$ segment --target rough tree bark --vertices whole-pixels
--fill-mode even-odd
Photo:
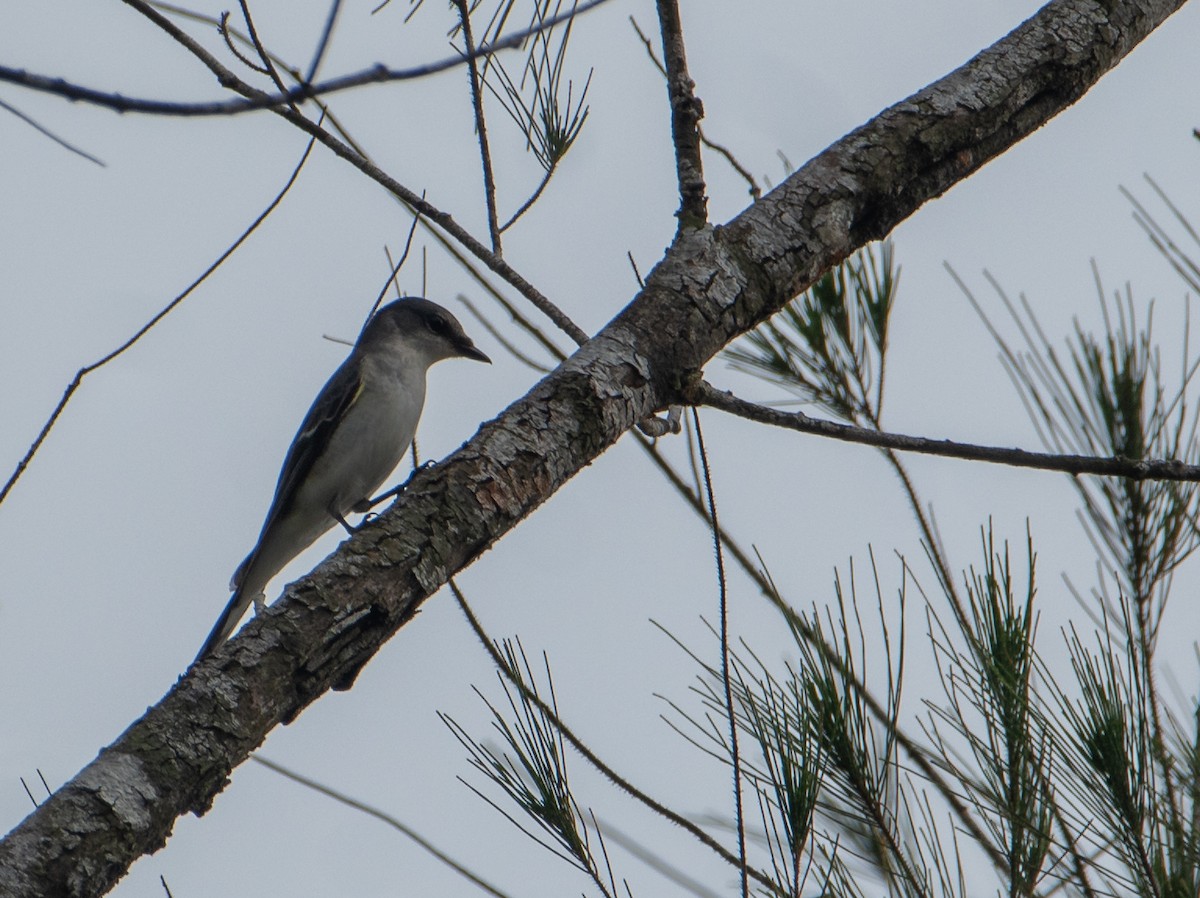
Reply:
[[[643,417],[679,399],[685,386],[722,347],[782,307],[826,270],[866,242],[885,236],[896,224],[1066,108],[1178,7],[1184,0],[1057,0],[975,59],[841,139],[728,224],[689,233],[671,247],[629,306],[580,350],[436,469],[419,472],[395,506],[354,537],[210,659],[190,670],[162,700],[0,842],[0,894],[7,896],[87,896],[105,893],[139,856],[163,847],[179,814],[205,812],[229,775],[280,722],[286,723],[330,688],[346,687],[369,658],[449,576],[473,561]]]

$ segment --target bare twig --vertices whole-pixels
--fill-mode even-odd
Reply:
[[[802,413],[783,412],[740,399],[728,392],[718,390],[703,381],[688,387],[688,399],[757,422],[845,441],[887,449],[1060,472],[1077,475],[1086,474],[1123,477],[1139,480],[1200,481],[1200,467],[1168,459],[1137,460],[1117,457],[1098,457],[1036,452],[1021,449],[987,446],[892,433],[812,418]]]
[[[755,178],[738,160],[729,148],[708,138],[703,128],[698,126],[697,130],[702,144],[706,147],[722,156],[726,161],[748,184],[748,192],[755,201],[761,197],[762,191]]]
[[[258,754],[253,754],[249,759],[288,779],[351,808],[362,812],[392,827],[413,841],[420,847],[485,892],[498,898],[508,898],[507,894],[480,877],[439,849],[397,818],[380,809],[345,794]]]
[[[329,149],[386,189],[412,209],[418,211],[441,228],[519,292],[554,323],[581,346],[589,337],[561,310],[501,258],[486,248],[453,218],[387,174],[360,150],[335,137],[317,123],[312,122],[292,108],[284,106],[272,110],[278,115],[315,138]],[[148,18],[202,62],[223,85],[245,97],[258,98],[266,95],[240,79],[211,54],[145,0],[123,0]]]
[[[251,224],[205,271],[122,344],[98,360],[78,370],[36,438],[0,492],[0,504],[4,501],[47,437],[82,382],[84,377],[121,355],[138,341],[183,301],[237,250],[275,209],[296,181],[314,146],[314,141],[310,140],[301,158],[283,187],[272,201],[256,218]]]
[[[742,898],[749,897],[749,882],[747,874],[746,839],[742,798],[742,769],[738,738],[738,726],[733,699],[733,690],[730,673],[728,590],[713,486],[708,455],[705,447],[697,408],[692,406],[692,417],[697,439],[698,452],[702,469],[709,521],[711,526],[718,581],[719,597],[721,664],[721,680],[723,685],[725,709],[729,724],[730,752],[732,764],[735,817],[739,854]]]
[[[415,232],[421,216],[416,213],[410,226],[404,247],[399,260],[392,263],[390,252],[385,246],[385,250],[390,266],[389,275],[382,287],[364,321],[362,330],[363,331],[381,305],[390,287],[395,286],[399,298],[401,292],[396,278],[408,258],[412,245]]]
[[[311,83],[315,77],[328,47],[341,5],[341,0],[332,0],[330,8],[322,34],[307,73],[304,79],[305,83]]]
[[[104,161],[77,147],[55,134],[28,115],[0,99],[0,108],[10,113],[65,149],[82,157],[101,167],[106,167]]]
[[[235,31],[229,27],[228,22],[231,15],[230,11],[223,11],[220,16],[217,29],[229,50],[243,65],[260,74],[271,76],[272,72],[271,68],[251,59],[238,48],[233,39]]]
[[[697,130],[701,143],[706,147],[721,155],[735,171],[739,175],[747,182],[749,194],[756,200],[762,196],[762,190],[755,177],[745,168],[728,148],[709,139],[702,125],[697,122]],[[643,44],[652,63],[666,79],[667,73],[665,68],[655,52],[652,40],[643,32],[635,18],[631,15],[628,20]]]
[[[35,808],[39,806],[39,802],[35,797],[23,777],[19,777],[19,780]]]
[[[672,133],[675,152],[680,205],[676,215],[678,219],[677,237],[686,231],[702,228],[707,222],[707,204],[698,130],[698,124],[703,115],[702,105],[694,93],[695,86],[688,73],[681,21],[676,0],[657,0],[657,5],[671,112]]]
[[[195,117],[236,115],[263,109],[275,109],[318,97],[367,85],[418,79],[469,63],[469,59],[484,57],[519,46],[529,36],[608,1],[604,0],[588,0],[577,9],[479,47],[473,55],[460,54],[422,65],[395,70],[382,64],[315,84],[304,83],[277,94],[260,93],[237,100],[188,103],[126,97],[120,94],[91,88],[57,77],[42,75],[6,66],[0,66],[0,81],[117,111],[169,116]],[[143,13],[151,6],[141,0],[123,0]],[[222,80],[222,86],[231,86]]]
[[[549,184],[551,178],[556,170],[556,165],[547,170],[535,191],[530,196],[498,230],[502,233],[510,227],[528,211],[536,202]]]
[[[473,111],[480,152],[483,174],[488,227],[493,254],[502,255],[501,242],[496,203],[496,188],[482,100],[481,79],[471,23],[468,0],[452,0],[458,10],[470,85]]]
[[[258,54],[264,68],[280,93],[285,93],[287,89],[272,59],[260,39],[246,0],[238,0],[240,5],[250,41]],[[296,102],[287,104],[299,115],[299,107]],[[232,46],[228,39],[228,30],[226,24],[226,31],[227,43]]]

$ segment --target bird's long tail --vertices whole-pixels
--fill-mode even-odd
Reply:
[[[245,611],[254,598],[245,588],[238,588],[234,592],[193,663],[201,661],[226,641],[233,632]]]

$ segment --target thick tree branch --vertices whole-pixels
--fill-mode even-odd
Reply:
[[[681,399],[681,390],[723,346],[776,311],[854,249],[889,232],[896,224],[1069,106],[1176,8],[1183,0],[1057,0],[966,65],[844,137],[724,227],[689,232],[672,247],[631,304],[588,343],[437,468],[418,472],[397,504],[356,535],[207,661],[193,668],[163,699],[0,842],[0,892],[12,898],[95,895],[108,890],[138,856],[162,848],[178,814],[205,811],[235,768],[278,723],[289,721],[328,689],[347,684],[376,651],[448,577],[474,560],[647,414]]]

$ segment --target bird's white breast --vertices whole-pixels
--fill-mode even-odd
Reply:
[[[332,475],[325,482],[338,485],[337,495],[331,499],[342,514],[346,514],[352,506],[375,493],[401,461],[412,442],[424,402],[426,367],[418,361],[394,357],[383,359],[363,359],[361,391],[334,435],[328,456]]]

